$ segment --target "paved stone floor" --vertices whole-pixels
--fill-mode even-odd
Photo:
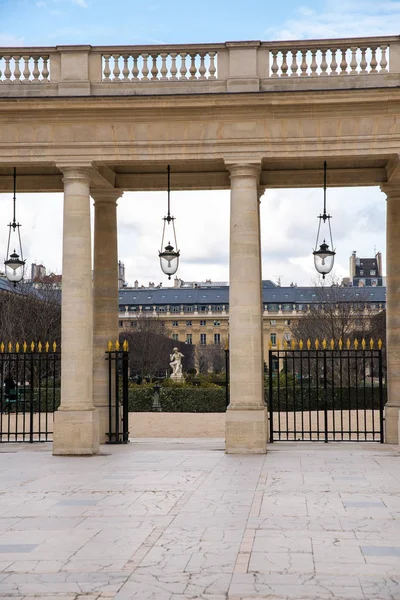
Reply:
[[[268,456],[224,455],[222,440],[139,440],[126,446],[103,446],[101,455],[94,457],[52,457],[50,444],[23,445],[9,444],[0,445],[0,599],[93,600],[104,598],[119,600],[176,600],[333,599],[400,599],[400,456],[398,448],[373,444],[337,444],[283,443],[271,445]]]

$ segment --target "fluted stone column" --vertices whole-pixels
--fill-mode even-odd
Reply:
[[[230,347],[230,403],[226,415],[226,453],[265,453],[267,440],[267,412],[264,404],[263,373],[262,291],[259,198],[258,188],[260,173],[260,164],[238,164],[229,166],[231,182],[230,251],[229,343]]]
[[[108,341],[115,342],[118,338],[118,263],[117,240],[117,207],[116,202],[123,192],[116,190],[92,190],[91,195],[95,202],[94,235],[94,264],[93,287],[93,402],[99,413],[99,421],[100,443],[105,443],[108,439],[106,434],[109,430],[108,415],[109,392],[108,381],[108,364],[105,357]]]
[[[398,444],[400,439],[399,430],[400,390],[400,182],[396,184],[387,184],[382,186],[382,190],[387,196],[387,220],[386,243],[387,265],[386,294],[387,373],[388,401],[385,407],[385,442],[391,444]]]
[[[92,382],[93,378],[93,323],[91,257],[90,200],[90,168],[59,167],[63,174],[64,190],[62,310],[62,360],[61,405],[55,415],[53,453],[59,455],[94,454],[99,451],[99,436],[98,413],[93,404]]]

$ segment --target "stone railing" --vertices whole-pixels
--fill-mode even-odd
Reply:
[[[274,43],[274,47],[270,49],[270,74],[271,78],[284,77],[318,77],[344,75],[352,76],[357,75],[384,74],[389,72],[388,66],[389,50],[390,46],[388,42],[380,40],[355,39],[353,40],[339,40],[295,42],[280,44]]]
[[[49,48],[0,48],[0,96],[16,97],[23,96],[79,96],[155,94],[162,95],[171,94],[272,91],[291,89],[329,89],[377,87],[392,87],[400,85],[400,36],[389,37],[279,42],[228,42],[221,44],[116,47],[60,46]]]

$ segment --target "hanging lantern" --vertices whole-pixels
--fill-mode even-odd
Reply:
[[[171,275],[175,274],[178,268],[180,254],[179,250],[174,250],[174,246],[168,241],[164,248],[165,239],[173,239],[175,247],[177,249],[177,243],[174,222],[175,218],[170,215],[170,166],[169,164],[167,169],[168,175],[168,209],[167,216],[163,218],[164,223],[162,236],[161,249],[159,253],[160,263],[161,268],[164,274],[168,275],[168,279],[171,279]],[[167,228],[172,224],[172,231]]]
[[[319,222],[316,243],[316,248],[320,248],[313,251],[314,263],[316,269],[318,273],[322,274],[322,278],[332,270],[334,262],[335,251],[333,249],[333,245],[330,221],[331,215],[326,214],[326,182],[327,164],[325,160],[324,165],[324,207],[323,214],[318,216]],[[327,229],[329,236],[331,250],[324,237],[322,244],[320,243],[321,227],[322,221],[324,230],[327,222]]]
[[[8,225],[9,231],[7,250],[7,257],[4,263],[6,276],[9,281],[13,283],[14,286],[23,279],[24,273],[25,261],[23,257],[22,247],[20,233],[20,224],[16,222],[16,169],[14,166],[13,175],[13,221]],[[10,248],[14,248],[13,252],[10,255]],[[18,255],[16,248],[20,249]]]

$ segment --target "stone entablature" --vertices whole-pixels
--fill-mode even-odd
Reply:
[[[117,46],[107,47],[86,45],[74,46],[0,48],[0,96],[14,97],[37,96],[90,96],[146,94],[177,94],[259,91],[277,91],[299,89],[340,89],[374,87],[391,87],[399,84],[400,68],[400,36],[386,36],[380,37],[261,42],[257,41],[228,42],[215,44],[160,45],[144,46]]]

